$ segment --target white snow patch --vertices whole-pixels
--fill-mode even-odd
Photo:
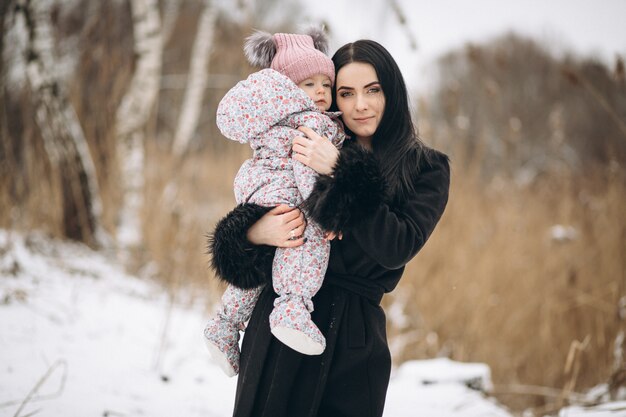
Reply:
[[[559,417],[626,417],[626,401],[615,401],[617,402],[606,403],[591,407],[581,407],[577,406],[564,408],[559,413]]]
[[[236,379],[228,378],[209,362],[201,338],[204,321],[202,307],[185,308],[174,306],[158,364],[162,335],[169,303],[167,293],[157,286],[126,275],[114,260],[81,245],[51,241],[39,235],[20,236],[2,231],[0,235],[0,368],[0,415],[14,415],[20,404],[53,364],[59,363],[23,411],[22,416],[40,408],[47,416],[121,415],[172,416],[230,416],[234,397]]]
[[[211,363],[201,336],[207,312],[203,305],[183,306],[174,304],[171,309],[169,295],[159,285],[127,275],[113,257],[78,244],[50,239],[39,233],[21,234],[0,229],[0,416],[14,416],[31,391],[35,390],[19,415],[74,416],[145,416],[226,417],[231,416],[237,379],[226,377],[219,368]],[[509,412],[475,388],[486,390],[491,386],[490,371],[487,365],[458,363],[447,359],[406,362],[392,374],[384,417],[512,417]],[[606,416],[610,408],[597,407],[590,416]],[[584,412],[572,407],[563,417],[578,417]],[[619,403],[606,407],[621,407]]]
[[[453,383],[467,386],[482,391],[488,391],[492,389],[490,369],[486,364],[478,363],[462,363],[453,361],[447,358],[439,358],[430,360],[417,360],[404,363],[397,373],[397,377],[413,384],[427,385],[432,384],[446,384]]]
[[[570,241],[575,240],[578,236],[578,232],[573,226],[569,225],[563,225],[557,224],[552,226],[549,230],[550,235],[552,240],[561,243]]]

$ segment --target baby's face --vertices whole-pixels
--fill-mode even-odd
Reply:
[[[320,111],[325,111],[330,108],[332,101],[332,84],[328,76],[319,74],[310,77],[300,82],[298,85],[314,102]]]

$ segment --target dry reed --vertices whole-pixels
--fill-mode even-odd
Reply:
[[[461,84],[450,83],[448,92],[438,98],[447,113],[443,116],[424,105],[426,117],[420,121],[424,133],[438,148],[450,144],[441,138],[456,125],[473,124],[460,141],[500,129],[501,133],[488,135],[493,142],[504,137],[504,151],[486,172],[480,142],[472,142],[472,158],[453,151],[450,203],[443,218],[423,251],[409,265],[399,287],[383,300],[389,314],[389,335],[396,365],[405,360],[443,355],[464,361],[481,361],[491,366],[496,387],[515,384],[546,386],[550,396],[524,396],[521,403],[501,397],[520,409],[531,405],[551,407],[555,391],[576,392],[610,379],[614,342],[625,321],[618,311],[626,291],[626,182],[622,165],[589,164],[584,171],[546,171],[523,186],[500,173],[549,148],[575,134],[579,150],[593,142],[593,156],[609,152],[610,123],[595,122],[607,111],[564,119],[562,101],[589,114],[583,94],[551,78],[550,102],[537,102],[505,87],[522,85],[502,78],[501,67],[523,79],[531,72],[540,80],[548,64],[542,61],[528,71],[514,60],[528,61],[526,53],[510,58],[498,53],[494,61],[488,61],[484,50],[472,48],[469,58],[477,63],[467,85],[476,89],[462,95]],[[231,143],[218,134],[213,118],[216,105],[228,86],[207,88],[204,110],[192,150],[181,160],[174,160],[170,147],[182,89],[162,89],[158,107],[147,131],[145,204],[143,213],[145,243],[137,254],[136,271],[168,285],[177,303],[203,299],[209,310],[224,290],[212,276],[205,251],[205,235],[234,204],[232,181],[242,161],[250,154],[247,146]],[[98,20],[73,19],[84,41],[77,77],[69,90],[96,163],[105,209],[103,224],[113,235],[120,201],[115,154],[114,115],[132,72],[132,39],[127,14],[119,5],[104,3]],[[26,230],[38,228],[59,236],[63,213],[59,180],[46,161],[27,91],[15,96],[5,94],[5,110],[12,116],[2,131],[0,194],[0,227]],[[240,51],[241,38],[250,30],[220,20],[210,73],[242,78],[249,70]],[[164,55],[164,74],[176,76],[185,73],[197,7],[186,2]],[[618,115],[623,115],[622,96],[614,96],[609,103]],[[519,152],[528,137],[539,143],[534,149]],[[571,228],[561,238],[554,236],[556,224]],[[553,119],[554,129],[527,121]],[[480,114],[458,113],[463,106],[482,109]],[[488,127],[473,130],[480,118]],[[598,94],[608,94],[608,82]],[[488,94],[481,99],[481,85]],[[570,132],[561,128],[571,122]]]
[[[404,307],[405,319],[391,325],[391,337],[400,336],[401,343],[395,345],[397,361],[443,355],[463,361],[478,361],[490,364],[496,384],[530,384],[576,391],[607,381],[611,373],[613,344],[619,329],[624,329],[624,318],[618,315],[620,299],[625,296],[626,272],[624,255],[626,251],[626,182],[621,174],[599,170],[581,178],[575,175],[552,176],[528,187],[518,187],[511,181],[494,181],[488,187],[469,171],[453,169],[453,176],[449,206],[439,226],[424,249],[409,265],[400,286],[387,302],[400,301]],[[556,225],[572,227],[570,235],[556,236]],[[572,345],[578,346],[575,364],[567,360]],[[528,398],[521,405],[528,406]]]

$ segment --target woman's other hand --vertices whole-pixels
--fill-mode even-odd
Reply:
[[[332,232],[324,232],[324,238],[329,241],[331,241],[337,238],[340,240],[344,239],[343,238],[343,236],[342,232],[334,232],[330,231]]]
[[[259,245],[266,245],[285,248],[290,247],[296,247],[301,245],[305,242],[303,236],[306,223],[304,216],[298,208],[283,204],[269,211],[264,215],[249,228],[246,237],[252,244]]]
[[[337,148],[326,138],[319,135],[314,131],[307,127],[302,126],[297,129],[304,133],[307,137],[300,137],[298,136],[293,139],[292,154],[292,158],[311,168],[320,174],[327,175],[331,175],[339,155]]]

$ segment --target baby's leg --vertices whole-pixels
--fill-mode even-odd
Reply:
[[[229,284],[221,299],[222,305],[218,312],[218,316],[235,324],[240,330],[244,330],[245,324],[249,319],[263,287],[261,286],[250,289],[242,289]]]
[[[285,344],[302,353],[312,355],[321,354],[325,348],[325,339],[317,327],[312,321],[310,314],[313,310],[312,298],[321,287],[328,263],[330,244],[323,237],[323,232],[316,223],[309,223],[305,230],[306,243],[296,248],[277,248],[273,265],[273,288],[280,297],[276,299],[274,311],[270,314],[270,324],[273,334]]]
[[[296,295],[310,300],[321,287],[328,264],[328,259],[330,251],[330,243],[323,238],[323,232],[316,223],[312,222],[306,225],[304,236],[307,242],[295,248],[277,248],[273,265],[273,280],[274,290],[281,296]]]
[[[222,304],[215,318],[209,320],[204,331],[206,345],[213,359],[229,377],[237,374],[239,370],[239,359],[240,353],[239,346],[240,330],[244,330],[245,326],[251,315],[262,288],[258,287],[251,289],[242,289],[229,285],[222,297]]]

